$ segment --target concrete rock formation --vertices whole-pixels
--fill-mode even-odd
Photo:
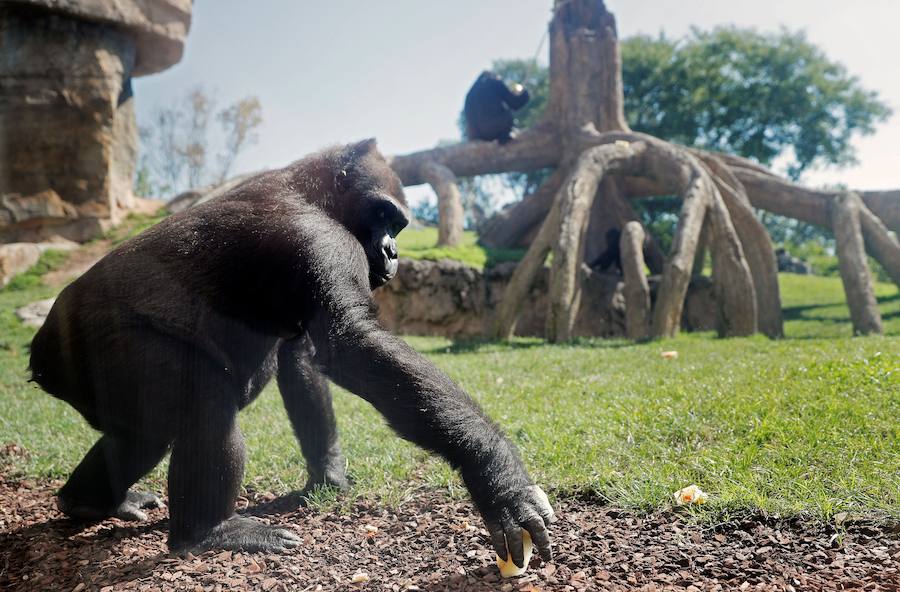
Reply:
[[[160,71],[180,61],[190,22],[191,0],[13,0],[0,6],[0,135],[0,243],[18,240],[37,241],[56,236],[81,241],[96,237],[136,204],[131,188],[137,149],[137,135],[131,79],[135,77]]]
[[[483,272],[460,262],[449,260],[434,261],[401,259],[398,274],[392,281],[373,292],[379,307],[379,318],[386,328],[401,334],[434,335],[456,338],[475,338],[488,336],[495,319],[499,304],[515,267],[515,263],[502,263]],[[583,267],[583,292],[573,331],[575,336],[622,337],[626,335],[625,299],[623,277],[595,272]],[[689,284],[681,326],[688,331],[708,331],[716,328],[716,310],[712,282],[706,277],[694,277]],[[521,336],[543,336],[546,320],[549,270],[544,268],[530,289],[527,304],[518,320],[515,333]],[[650,293],[654,298],[659,285],[659,276],[650,276]]]

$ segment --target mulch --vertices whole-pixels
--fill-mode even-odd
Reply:
[[[69,521],[56,510],[54,494],[59,482],[37,482],[0,475],[0,590],[108,591],[113,590],[279,591],[294,590],[500,590],[504,592],[546,590],[900,590],[900,525],[886,521],[847,519],[840,527],[800,519],[780,520],[758,516],[746,517],[712,527],[697,526],[679,512],[636,514],[582,498],[557,501],[558,522],[552,526],[555,557],[553,563],[542,563],[536,556],[525,576],[501,581],[482,525],[469,502],[453,500],[434,490],[421,490],[398,508],[385,509],[372,502],[357,502],[343,515],[304,507],[268,517],[298,532],[305,544],[286,554],[211,553],[183,558],[171,556],[166,549],[166,509],[153,510],[147,523],[127,523],[113,519],[87,526]],[[273,495],[257,494],[241,499],[241,508],[273,508]]]

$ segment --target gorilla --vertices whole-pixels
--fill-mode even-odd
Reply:
[[[464,114],[466,125],[466,135],[469,140],[499,141],[503,145],[510,141],[514,120],[512,111],[522,108],[529,100],[529,92],[518,83],[511,90],[496,73],[484,71],[479,76],[466,95],[464,106]]]
[[[622,268],[620,246],[621,231],[616,228],[610,228],[605,235],[606,245],[606,250],[597,257],[594,261],[589,264],[589,267],[598,269],[602,272],[608,270],[612,273],[622,275]]]
[[[346,488],[347,482],[326,377],[371,403],[400,436],[444,457],[461,475],[501,557],[523,564],[523,529],[528,531],[545,559],[552,557],[547,527],[554,515],[545,495],[531,480],[515,447],[462,389],[422,356],[378,325],[371,290],[390,280],[399,267],[395,237],[409,222],[402,185],[371,140],[316,153],[281,169],[254,176],[219,197],[173,216],[119,246],[63,291],[33,341],[30,364],[33,380],[49,393],[73,406],[102,435],[58,493],[58,507],[70,517],[85,520],[146,518],[142,510],[160,502],[155,496],[129,489],[171,450],[168,476],[170,549],[179,554],[215,549],[282,551],[301,543],[295,533],[234,512],[244,469],[244,443],[236,418],[274,376],[308,466],[309,483]]]

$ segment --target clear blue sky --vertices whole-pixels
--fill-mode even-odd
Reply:
[[[194,85],[203,84],[222,106],[249,94],[260,97],[264,119],[258,142],[237,161],[234,173],[280,166],[326,145],[374,136],[385,154],[403,153],[433,146],[439,139],[458,138],[456,122],[466,91],[476,75],[496,58],[532,57],[547,27],[552,0],[461,0],[437,2],[417,0],[360,1],[266,0],[195,0],[192,25],[183,61],[163,73],[135,80],[138,122],[147,121],[154,106],[172,101]],[[693,25],[704,29],[728,23],[775,32],[780,26],[805,30],[811,40],[860,78],[867,88],[877,90],[896,111],[900,111],[900,73],[895,62],[900,55],[900,1],[792,0],[608,0],[607,5],[617,18],[620,38],[637,33],[682,35]],[[875,135],[856,141],[861,165],[841,171],[815,171],[804,180],[811,184],[842,182],[859,189],[900,188],[900,114],[895,114]],[[546,63],[547,46],[544,42],[539,58]]]

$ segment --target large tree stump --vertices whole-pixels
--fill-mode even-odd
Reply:
[[[646,237],[643,228],[638,221],[632,221],[624,224],[620,239],[620,249],[624,282],[625,305],[626,311],[626,332],[629,339],[639,341],[650,337],[650,329],[649,325],[651,305],[649,285],[644,269],[643,244]]]
[[[840,272],[843,283],[852,322],[854,333],[863,335],[882,332],[882,322],[873,290],[871,276],[865,252],[860,220],[860,209],[864,207],[860,198],[856,193],[849,192],[842,195],[832,204],[832,226],[836,241]]]

